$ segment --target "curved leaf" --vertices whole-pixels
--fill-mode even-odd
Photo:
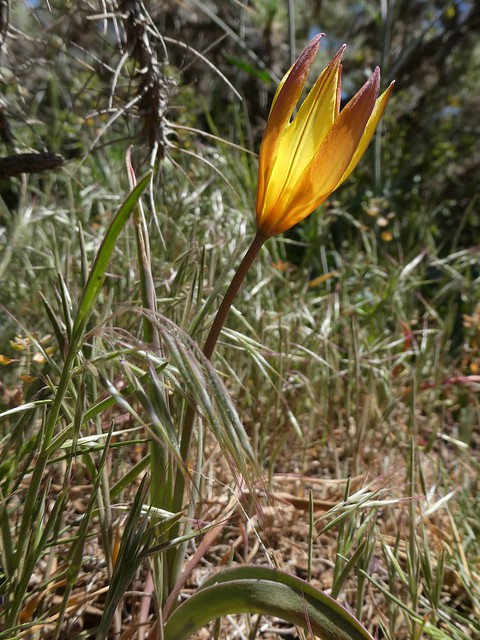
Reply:
[[[80,301],[74,323],[72,341],[75,347],[88,320],[105,277],[107,268],[115,248],[117,239],[129,218],[141,195],[149,183],[151,178],[151,173],[147,173],[131,192],[116,214],[109,227],[96,257]]]
[[[216,575],[205,583],[191,598],[180,605],[168,620],[164,629],[164,640],[186,640],[197,630],[212,620],[228,614],[255,613],[280,617],[284,620],[314,634],[323,640],[372,640],[371,636],[363,626],[337,602],[305,581],[281,571],[268,568],[247,566],[227,570]]]

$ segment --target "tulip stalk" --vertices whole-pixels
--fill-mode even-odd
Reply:
[[[264,235],[262,231],[258,230],[243,259],[234,275],[232,280],[218,309],[217,313],[206,340],[203,350],[204,355],[210,360],[221,330],[234,300],[244,280],[247,273],[257,256],[262,246],[268,238]]]
[[[265,242],[268,238],[258,230],[244,257],[235,273],[218,309],[203,348],[203,355],[210,360],[230,309],[247,273]],[[195,417],[195,405],[189,404],[185,413],[181,435],[180,448],[180,456],[186,465],[189,455]],[[184,495],[184,479],[183,474],[186,470],[179,469],[176,477],[173,502],[174,511],[180,511]]]
[[[275,93],[259,153],[256,210],[256,234],[233,278],[219,307],[203,349],[204,356],[210,360],[231,306],[248,271],[266,240],[289,229],[306,218],[334,192],[350,175],[364,154],[374,134],[392,91],[393,83],[379,96],[380,70],[377,66],[365,83],[344,108],[340,109],[342,68],[341,59],[346,47],[343,45],[317,79],[307,96],[294,115],[323,34],[318,34],[308,44],[281,81]],[[195,405],[190,403],[185,413],[181,435],[180,453],[186,467],[189,456],[195,416]],[[186,468],[177,470],[173,502],[175,511],[180,511],[183,505]]]
[[[203,348],[204,355],[210,359],[232,303],[250,267],[266,240],[287,230],[305,218],[348,178],[365,152],[379,122],[389,98],[393,82],[379,98],[380,72],[378,67],[344,109],[340,111],[341,79],[341,58],[345,49],[344,44],[318,78],[295,117],[291,119],[304,88],[310,67],[316,55],[323,34],[319,34],[312,39],[281,81],[274,97],[259,155],[256,213],[257,232],[221,303]]]

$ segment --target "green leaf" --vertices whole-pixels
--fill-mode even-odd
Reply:
[[[217,574],[205,583],[191,598],[180,605],[168,620],[164,629],[164,640],[186,640],[197,630],[213,620],[227,614],[254,613],[279,617],[288,622],[296,625],[324,640],[372,640],[371,636],[363,626],[336,601],[308,583],[296,577],[275,569],[251,566],[246,566],[227,570]]]
[[[255,67],[251,64],[233,56],[229,55],[225,55],[226,61],[233,66],[243,71],[252,77],[256,78],[260,80],[266,84],[271,84],[271,79],[270,75],[267,71],[259,69]]]
[[[142,516],[142,509],[148,490],[148,483],[147,476],[144,476],[138,489],[124,528],[118,555],[110,581],[102,616],[97,631],[96,640],[103,640],[107,638],[111,623],[118,605],[125,592],[133,579],[143,559],[142,551],[149,547],[154,534],[155,525],[148,517]]]
[[[147,173],[131,192],[117,213],[110,225],[96,257],[91,271],[80,301],[74,324],[72,341],[75,345],[79,339],[92,311],[97,297],[105,278],[107,268],[115,248],[117,240],[139,199],[141,195],[146,188],[151,178],[151,174]]]

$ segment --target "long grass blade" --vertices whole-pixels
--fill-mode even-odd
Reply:
[[[151,179],[151,174],[147,173],[131,192],[121,207],[112,221],[104,238],[97,255],[80,300],[74,322],[72,336],[72,340],[75,342],[79,340],[82,332],[90,316],[99,292],[105,279],[107,267],[114,252],[117,240],[137,203],[139,198],[147,187]]]

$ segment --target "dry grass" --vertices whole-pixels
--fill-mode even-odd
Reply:
[[[230,314],[211,365],[198,349],[252,232],[256,169],[250,136],[241,107],[231,107],[231,145],[218,137],[211,113],[204,114],[209,136],[197,129],[194,88],[180,85],[174,94],[176,69],[164,65],[162,36],[139,19],[140,3],[121,3],[132,12],[116,13],[112,26],[130,20],[131,56],[123,56],[117,37],[102,41],[113,60],[94,61],[109,78],[109,93],[81,57],[70,88],[80,101],[92,97],[87,116],[77,130],[64,69],[55,67],[48,109],[66,137],[81,136],[82,158],[71,159],[60,173],[19,180],[17,205],[0,210],[0,295],[0,599],[0,640],[88,638],[160,639],[163,616],[222,567],[250,564],[275,566],[311,582],[344,603],[375,637],[389,639],[480,638],[480,589],[479,470],[480,308],[478,304],[478,249],[438,252],[430,227],[420,230],[418,244],[382,235],[377,222],[389,209],[388,197],[335,201],[311,217],[296,236],[269,241],[252,268]],[[306,632],[280,620],[251,615],[229,616],[196,634],[198,638],[308,637]],[[156,158],[160,160],[140,200],[134,198],[121,205],[131,180]],[[191,443],[181,450],[186,407],[195,405],[197,417]],[[127,155],[128,140],[141,129],[149,134],[147,144]],[[48,38],[42,33],[21,55],[27,57]],[[184,83],[191,64],[205,64],[190,48]],[[244,42],[242,50],[253,65],[257,55]],[[112,233],[112,219],[119,208],[125,214]],[[224,13],[211,31],[225,33]],[[50,29],[63,34],[66,15]],[[394,231],[402,226],[398,216],[388,223]],[[420,208],[408,212],[421,226]],[[93,65],[94,46],[84,57]],[[55,41],[65,58],[73,54]],[[152,111],[144,108],[153,91]],[[20,47],[20,32],[11,46]]]

